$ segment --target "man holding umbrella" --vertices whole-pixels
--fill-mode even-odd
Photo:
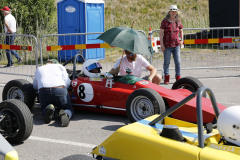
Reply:
[[[150,71],[150,75],[145,77],[143,77],[149,80],[149,81],[158,85],[159,85],[161,81],[161,77],[157,72],[157,71],[142,55],[152,56],[153,52],[154,54],[151,43],[146,36],[142,33],[132,28],[124,27],[115,27],[108,30],[99,36],[98,39],[100,39],[112,46],[118,47],[124,49],[125,56],[118,60],[115,65],[111,70],[110,72],[114,75],[118,74],[120,71],[120,75],[124,75],[127,74],[126,71],[128,67],[132,72],[131,74],[137,77],[141,77],[142,71],[142,67],[144,67],[148,70]]]
[[[150,70],[150,75],[143,77],[143,79],[145,79],[149,81],[158,85],[159,85],[161,81],[161,77],[158,73],[157,75],[157,70],[141,55],[133,54],[132,52],[125,50],[124,51],[126,55],[127,56],[125,56],[117,61],[114,66],[109,73],[116,75],[119,73],[121,74],[119,75],[125,75],[127,74],[126,71],[128,67],[132,72],[131,74],[137,77],[141,77],[142,71],[142,67],[145,67],[149,72]]]

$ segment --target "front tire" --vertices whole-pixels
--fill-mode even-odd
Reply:
[[[0,123],[1,133],[9,142],[9,143],[14,144],[22,142],[28,138],[31,135],[33,127],[33,118],[29,108],[26,106],[27,105],[19,100],[14,99],[10,99],[10,100],[3,101],[0,105],[0,115],[1,119]]]
[[[2,97],[3,100],[12,99],[17,99],[23,102],[31,109],[35,106],[36,92],[33,88],[33,85],[29,82],[27,80],[21,79],[15,79],[17,80],[12,80],[8,82],[5,86],[3,90]]]
[[[164,101],[162,97],[159,93],[152,89],[148,88],[143,88],[136,90],[129,96],[127,100],[126,109],[127,115],[130,121],[131,122],[135,122],[153,115],[156,114],[162,114],[166,110]]]

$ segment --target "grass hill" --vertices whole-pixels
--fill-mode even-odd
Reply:
[[[139,30],[144,30],[147,34],[150,26],[153,30],[158,28],[159,30],[161,22],[168,12],[169,6],[174,4],[177,5],[180,11],[180,15],[184,28],[204,28],[209,27],[209,7],[208,0],[104,0],[105,4],[105,30],[118,26],[124,26],[131,27],[132,23],[134,22],[133,28]],[[52,23],[46,29],[40,27],[39,33],[40,35],[57,33],[57,10],[54,14],[54,19]]]
[[[147,33],[150,26],[153,29],[159,29],[161,21],[166,15],[168,11],[170,5],[176,4],[181,13],[181,20],[183,24],[184,28],[202,28],[209,27],[209,17],[208,0],[105,0],[105,30],[117,26],[126,26],[131,27],[133,20],[134,22],[134,29],[143,30]]]

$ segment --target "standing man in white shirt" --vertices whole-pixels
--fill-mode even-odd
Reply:
[[[59,115],[61,119],[61,124],[63,127],[67,127],[71,118],[73,114],[73,109],[70,101],[70,97],[67,89],[70,85],[70,80],[68,76],[68,74],[64,66],[62,66],[56,59],[52,59],[47,61],[49,62],[45,65],[40,67],[36,70],[35,75],[33,82],[33,87],[34,89],[38,89],[39,93],[39,99],[43,115],[44,121],[46,124],[50,123],[54,115],[55,109],[59,111]]]
[[[8,35],[6,35],[5,42],[6,45],[13,45],[14,43],[15,36],[14,36],[16,33],[16,21],[15,17],[11,14],[11,11],[8,6],[7,8],[6,6],[2,9],[1,9],[4,16],[4,29],[6,34],[10,34]],[[12,54],[17,58],[18,64],[20,64],[22,59],[21,58],[18,53],[14,50],[12,50],[6,49],[6,54],[8,62],[8,64],[4,67],[13,67],[13,63],[11,54]]]
[[[145,79],[149,81],[158,85],[159,85],[161,81],[161,77],[157,72],[156,68],[153,67],[142,55],[131,53],[130,51],[124,50],[126,56],[125,56],[117,61],[114,66],[109,73],[115,75],[119,73],[121,75],[125,75],[127,74],[126,71],[127,68],[131,69],[132,73],[131,74],[135,76],[140,78],[142,73],[142,67],[145,67],[149,72],[150,70],[150,75],[148,76],[143,77],[143,79]],[[120,69],[119,66],[119,64],[120,65]],[[121,63],[121,66],[120,64]]]

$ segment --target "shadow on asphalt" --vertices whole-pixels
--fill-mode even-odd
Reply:
[[[102,127],[102,129],[110,131],[115,131],[120,128],[126,125],[110,125],[112,126],[108,126]]]
[[[95,159],[89,156],[85,155],[78,154],[80,155],[73,155],[60,159],[61,160],[93,160]]]
[[[74,115],[71,120],[71,121],[90,120],[108,121],[117,122],[121,122],[125,124],[126,124],[130,123],[127,117],[126,116],[111,114],[102,113],[86,111],[75,109],[74,111]],[[36,104],[35,108],[32,111],[33,118],[34,122],[34,125],[44,125],[41,109],[39,104]],[[56,116],[57,117],[53,119],[54,122],[49,124],[49,126],[62,127],[60,123],[60,118]],[[114,131],[122,126],[118,125],[120,126],[108,126],[103,128],[103,129],[108,130],[112,130]]]

